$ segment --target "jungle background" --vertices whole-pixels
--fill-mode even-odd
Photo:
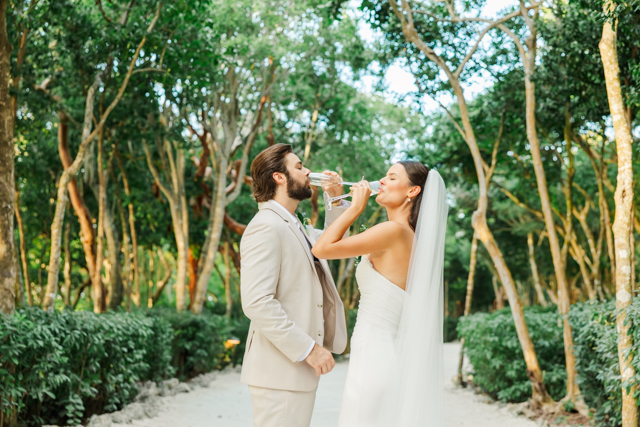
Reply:
[[[534,409],[580,414],[593,424],[638,426],[638,319],[636,241],[640,228],[640,215],[633,198],[637,184],[637,111],[640,106],[639,3],[577,0],[517,1],[274,0],[270,1],[156,0],[2,0],[1,70],[2,76],[0,168],[0,269],[3,273],[0,332],[0,426],[85,422],[94,413],[119,409],[136,395],[136,381],[192,376],[241,362],[248,322],[241,308],[239,241],[258,206],[251,196],[250,162],[261,150],[275,143],[288,143],[311,171],[336,170],[347,180],[380,179],[395,160],[415,159],[438,171],[447,183],[450,205],[445,260],[445,340],[462,339],[475,371],[473,378],[458,377],[502,401],[530,401]],[[330,262],[352,329],[359,295],[354,276],[357,258]],[[317,192],[297,210],[320,229],[325,218],[322,195]],[[373,199],[350,233],[387,219]],[[623,114],[612,114],[613,76],[617,79]],[[607,52],[615,55],[620,74],[608,73]],[[629,136],[621,150],[622,121]],[[407,90],[397,93],[398,78]]]

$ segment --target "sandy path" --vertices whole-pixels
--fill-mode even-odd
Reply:
[[[132,425],[139,427],[252,427],[252,412],[248,387],[240,383],[238,373],[231,371],[222,374],[207,388],[199,388],[189,393],[163,398],[163,408],[156,418],[134,421]],[[446,427],[494,427],[498,426],[521,427],[535,427],[539,424],[522,417],[516,417],[504,408],[497,404],[488,403],[488,399],[475,394],[471,390],[457,389],[448,381],[445,389],[446,397]],[[322,378],[318,391],[311,427],[332,427],[337,425],[342,389],[348,366],[348,362],[338,363],[333,372]],[[459,344],[445,344],[445,378],[452,378],[456,373]]]

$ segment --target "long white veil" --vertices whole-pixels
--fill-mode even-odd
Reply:
[[[444,426],[443,325],[443,274],[446,225],[448,210],[445,184],[439,173],[431,169],[425,185],[413,244],[406,290],[408,294],[401,317],[396,345],[396,355],[393,365],[390,385],[386,392],[381,408],[380,427],[440,427]]]

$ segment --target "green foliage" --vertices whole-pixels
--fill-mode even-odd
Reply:
[[[50,313],[37,309],[20,310],[13,316],[0,316],[0,376],[4,379],[0,383],[0,411],[9,414],[17,410],[17,418],[22,425],[31,426],[54,423],[63,425],[76,424],[91,414],[117,410],[132,399],[137,391],[136,383],[143,380],[168,378],[174,371],[168,363],[171,349],[166,344],[171,335],[171,329],[165,329],[166,322],[159,322],[156,326],[153,319],[142,316],[116,313],[97,316],[89,312],[59,312]]]
[[[239,319],[231,319],[231,325],[230,338],[238,339],[241,343],[231,349],[228,356],[232,365],[240,365],[242,364],[246,346],[246,338],[247,340],[250,324],[250,320],[246,316],[242,315]]]
[[[523,402],[531,396],[531,384],[527,377],[527,371],[521,347],[516,333],[515,326],[510,309],[506,308],[490,314],[480,313],[461,318],[458,324],[458,336],[465,339],[465,352],[473,366],[473,382],[482,390],[495,398],[505,402]],[[555,400],[562,398],[565,394],[566,378],[561,318],[556,309],[545,309],[538,307],[525,308],[525,318],[544,377],[545,386]]]
[[[170,346],[172,355],[171,364],[176,370],[177,377],[182,380],[189,379],[203,373],[218,369],[231,362],[225,350],[224,343],[230,337],[231,329],[229,321],[226,317],[217,315],[197,315],[187,311],[179,313],[172,309],[157,309],[149,312],[149,318],[160,318],[169,325],[173,335]]]
[[[444,318],[444,342],[451,342],[457,340],[458,336],[457,330],[457,326],[459,322],[459,317],[448,316]]]
[[[224,316],[207,313],[196,315],[189,312],[177,313],[171,309],[155,309],[146,314],[113,313],[98,315],[88,312],[46,312],[39,309],[21,309],[12,316],[0,316],[0,412],[17,420],[21,426],[38,426],[44,424],[76,425],[94,414],[118,410],[133,399],[137,392],[137,384],[143,381],[160,381],[177,375],[183,380],[227,365],[241,362],[248,326],[247,318],[231,322]],[[224,342],[234,335],[242,341],[236,349],[225,349]]]
[[[609,427],[621,426],[621,411],[622,403],[621,380],[619,369],[616,326],[616,316],[615,299],[602,303],[592,301],[573,305],[569,315],[569,319],[574,331],[574,351],[578,373],[578,383],[587,404],[596,410],[595,419],[601,425]],[[640,366],[640,360],[637,349],[637,344],[640,340],[640,332],[637,327],[640,319],[640,299],[636,298],[627,310],[628,319],[632,321],[631,332],[635,345],[633,352],[633,364],[637,373]]]

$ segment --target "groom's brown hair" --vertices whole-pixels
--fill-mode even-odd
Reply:
[[[275,195],[277,187],[276,183],[273,178],[273,174],[277,172],[287,174],[286,165],[286,155],[293,152],[292,146],[285,144],[276,144],[262,151],[254,160],[251,165],[251,174],[253,181],[254,198],[258,203],[265,202],[272,199]]]

